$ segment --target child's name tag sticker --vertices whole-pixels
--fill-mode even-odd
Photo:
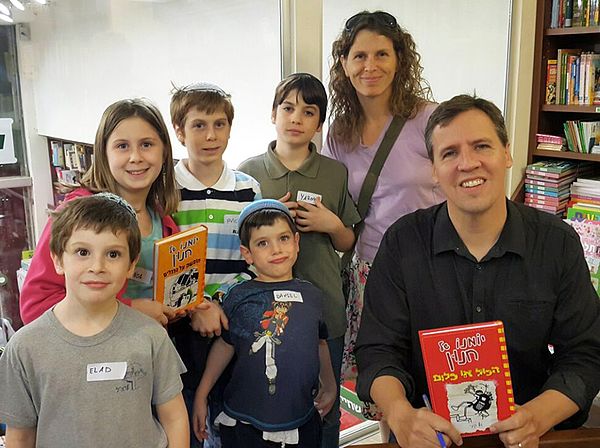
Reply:
[[[297,198],[296,200],[297,202],[301,201],[315,205],[316,205],[316,199],[322,200],[322,195],[315,193],[303,191],[298,190],[297,194]]]
[[[93,363],[87,365],[87,381],[90,382],[98,381],[119,380],[124,379],[127,369],[127,362],[106,362],[102,363]]]
[[[149,285],[152,284],[153,275],[153,271],[140,267],[136,267],[132,276],[132,280],[138,281],[138,282]]]
[[[224,215],[224,224],[230,233],[235,234],[239,233],[238,232],[238,223],[239,215]]]
[[[281,291],[274,291],[274,300],[278,302],[298,302],[303,303],[302,293],[295,291],[283,290]]]

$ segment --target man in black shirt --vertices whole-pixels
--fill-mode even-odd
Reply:
[[[427,387],[417,330],[495,320],[504,321],[517,411],[514,415],[492,427],[507,448],[538,447],[540,436],[562,421],[565,427],[576,427],[584,422],[592,401],[600,387],[600,303],[592,285],[579,239],[573,229],[554,216],[507,200],[505,196],[505,173],[512,163],[504,120],[498,108],[486,100],[460,95],[440,105],[430,117],[425,133],[429,155],[433,163],[433,175],[448,198],[447,202],[403,217],[387,230],[368,277],[363,315],[356,348],[359,372],[357,389],[360,399],[377,402],[402,448],[440,446],[434,431],[442,432],[447,442],[462,443],[460,434],[448,421],[424,409],[421,397]]]

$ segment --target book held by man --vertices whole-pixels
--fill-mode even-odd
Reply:
[[[433,412],[449,421],[465,436],[476,436],[490,433],[490,426],[511,416],[515,410],[515,406],[503,323],[499,321],[481,323],[419,331],[419,336]]]
[[[206,264],[207,236],[208,232],[206,226],[200,225],[192,228],[155,241],[154,248],[154,296],[157,301],[179,310],[193,308],[203,301],[204,284]]]

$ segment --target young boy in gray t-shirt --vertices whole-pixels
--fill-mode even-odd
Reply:
[[[73,200],[54,215],[50,248],[56,271],[65,276],[66,294],[64,299],[33,322],[17,332],[9,342],[0,360],[0,421],[7,424],[6,445],[10,447],[28,447],[95,448],[100,446],[189,447],[189,429],[186,411],[181,392],[182,386],[180,375],[185,369],[164,329],[150,318],[119,303],[115,296],[133,272],[140,249],[140,234],[134,209],[120,197],[109,193],[100,194]]]

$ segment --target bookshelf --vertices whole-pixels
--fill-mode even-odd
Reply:
[[[600,154],[592,154],[558,151],[549,151],[537,150],[536,134],[540,133],[564,136],[563,125],[567,120],[580,120],[585,121],[600,120],[600,105],[582,105],[546,104],[546,94],[547,60],[557,58],[558,49],[580,49],[585,52],[600,53],[600,26],[582,26],[562,28],[551,28],[553,0],[537,0],[537,16],[535,41],[531,115],[528,148],[528,164],[544,159],[552,158],[582,161],[600,162]]]
[[[51,137],[47,137],[49,155],[53,189],[54,204],[48,204],[52,208],[60,204],[64,198],[63,186],[77,186],[83,172],[84,174],[90,166],[93,160],[93,146],[87,143],[78,142]]]

